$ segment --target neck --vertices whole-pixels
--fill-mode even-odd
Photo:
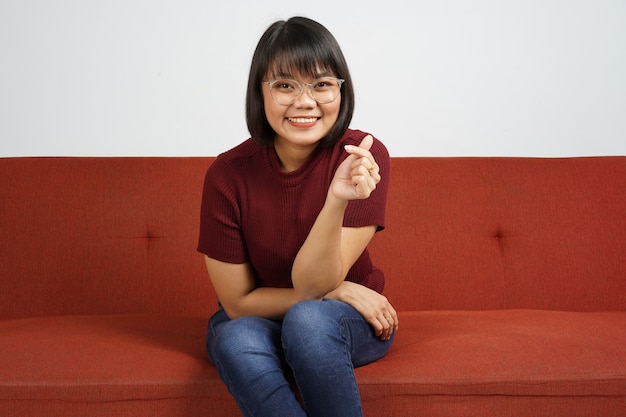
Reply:
[[[278,157],[281,167],[284,172],[291,172],[296,170],[303,165],[318,145],[318,143],[307,145],[297,145],[290,143],[286,143],[277,138],[274,142],[274,147]]]

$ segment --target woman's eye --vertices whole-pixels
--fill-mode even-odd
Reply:
[[[316,83],[314,88],[319,89],[333,88],[336,83],[332,80],[326,79],[322,80],[320,80]]]
[[[284,82],[278,82],[273,86],[276,88],[282,90],[290,90],[295,89],[294,85],[292,83]]]

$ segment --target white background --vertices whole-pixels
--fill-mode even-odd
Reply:
[[[330,29],[341,44],[353,74],[358,103],[352,127],[371,132],[386,143],[393,156],[565,156],[626,154],[626,0],[378,0],[340,1],[317,0],[313,2],[241,0],[0,0],[0,156],[175,156],[216,155],[248,138],[244,115],[245,90],[251,55],[262,32],[275,20],[301,14],[316,19]]]

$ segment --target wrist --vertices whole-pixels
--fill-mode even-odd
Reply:
[[[325,204],[326,207],[340,211],[343,213],[347,206],[348,200],[340,198],[336,194],[332,192],[332,186],[328,192],[326,197]]]
[[[349,292],[349,288],[352,283],[348,281],[342,281],[334,290],[326,294],[325,298],[346,302],[346,296]]]

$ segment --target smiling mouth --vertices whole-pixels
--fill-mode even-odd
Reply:
[[[310,124],[315,122],[319,119],[314,117],[308,118],[294,118],[288,117],[287,119],[289,122],[301,124]]]

